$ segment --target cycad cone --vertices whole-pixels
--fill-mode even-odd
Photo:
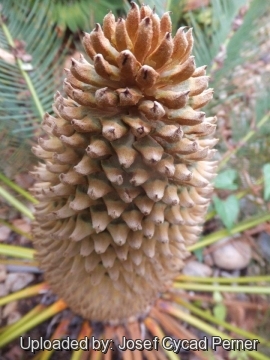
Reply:
[[[205,118],[205,113],[198,110],[212,98],[213,89],[207,89],[208,78],[205,74],[205,67],[196,68],[191,52],[193,41],[191,30],[180,28],[172,39],[170,15],[166,13],[160,18],[147,6],[139,7],[134,2],[125,21],[122,17],[116,21],[112,12],[104,17],[103,28],[98,24],[90,34],[86,33],[83,42],[89,61],[82,56],[77,60],[72,60],[71,70],[67,70],[63,88],[68,98],[63,98],[58,92],[55,97],[54,116],[45,114],[43,128],[48,136],[39,139],[39,144],[32,149],[38,157],[45,160],[34,171],[37,181],[33,190],[40,203],[36,207],[36,223],[34,227],[34,241],[41,267],[50,286],[75,312],[85,318],[97,321],[119,321],[142,316],[183,266],[183,261],[188,254],[186,246],[196,242],[212,191],[209,181],[213,178],[216,164],[210,161],[216,140],[210,137],[215,130],[215,118]]]

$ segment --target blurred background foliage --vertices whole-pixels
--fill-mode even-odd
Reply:
[[[215,91],[213,100],[205,111],[209,115],[218,115],[218,130],[216,135],[220,140],[216,157],[220,162],[218,175],[215,181],[215,195],[206,220],[205,234],[224,226],[220,233],[212,236],[215,240],[237,233],[237,228],[246,229],[260,225],[269,213],[270,185],[270,128],[269,124],[270,108],[269,82],[270,78],[270,2],[259,0],[150,0],[146,2],[160,15],[166,11],[171,11],[174,33],[179,26],[193,27],[195,42],[193,51],[197,66],[207,64],[210,77],[210,85]],[[0,0],[0,185],[5,184],[7,191],[14,194],[11,189],[13,180],[26,188],[28,183],[19,182],[19,175],[27,173],[37,160],[31,154],[31,146],[39,134],[42,117],[45,112],[52,112],[53,97],[56,90],[62,89],[63,69],[70,66],[70,58],[83,50],[79,43],[84,31],[91,31],[96,22],[101,22],[105,14],[110,10],[118,17],[125,15],[130,5],[128,0],[19,0]],[[0,217],[6,219],[11,218],[14,210],[22,212],[15,200],[12,204],[8,196],[0,201],[10,205],[8,214],[1,213]],[[202,260],[202,245],[195,246],[197,259]],[[270,242],[269,237],[264,249],[270,263]],[[20,195],[16,194],[16,198],[27,197],[22,192],[15,189]],[[267,266],[261,273],[267,273]],[[26,209],[25,215],[31,218]],[[144,1],[137,1],[141,6]],[[204,239],[210,243],[211,238]]]

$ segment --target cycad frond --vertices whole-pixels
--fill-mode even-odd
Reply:
[[[245,14],[242,25],[233,35],[228,41],[226,52],[226,56],[222,67],[215,76],[215,81],[219,81],[223,78],[228,76],[236,66],[244,63],[244,61],[250,60],[262,52],[262,41],[265,42],[265,37],[257,35],[259,32],[263,32],[266,26],[269,22],[269,16],[270,6],[269,2],[263,2],[259,0],[253,0],[250,4],[249,10]],[[260,42],[257,38],[261,38]]]
[[[18,1],[12,0],[3,2],[1,14],[2,19],[0,25],[0,46],[2,51],[0,57],[0,113],[1,119],[0,128],[2,143],[0,150],[0,169],[10,174],[25,166],[27,161],[32,161],[25,158],[25,149],[29,148],[24,138],[32,135],[36,124],[40,122],[43,112],[51,110],[52,93],[51,89],[57,88],[61,79],[57,74],[61,74],[63,59],[63,52],[59,57],[59,49],[64,39],[58,36],[50,17],[51,0],[46,0],[41,3],[37,0],[33,2],[26,0]]]
[[[210,37],[206,37],[204,32],[199,26],[193,13],[190,13],[190,24],[194,30],[194,36],[195,40],[194,51],[193,50],[196,60],[196,62],[199,66],[204,64],[211,65],[213,61],[217,55],[219,51],[221,46],[225,44],[231,31],[232,23],[240,8],[249,2],[246,0],[234,0],[230,1],[222,0],[212,0],[211,3],[212,10],[212,14],[211,31],[208,32],[212,33]]]
[[[103,19],[104,13],[106,13],[109,9],[115,13],[119,15],[128,10],[128,0],[117,0],[113,1],[105,0],[98,0],[94,1],[84,0],[52,0],[52,18],[57,24],[63,32],[67,27],[73,32],[80,30],[89,30],[94,26],[95,22],[99,22]]]

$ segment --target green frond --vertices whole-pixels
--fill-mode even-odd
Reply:
[[[269,115],[270,108],[269,93],[269,76],[267,71],[257,85],[255,77],[252,91],[255,102],[249,99],[250,90],[247,82],[243,82],[243,87],[237,85],[236,79],[239,74],[240,65],[247,73],[249,63],[251,67],[267,58],[267,49],[263,46],[267,35],[267,29],[270,7],[269,3],[258,0],[247,1],[243,0],[236,1],[211,0],[211,23],[206,22],[204,26],[198,21],[194,13],[189,13],[189,24],[193,26],[195,41],[194,53],[197,65],[208,64],[210,77],[210,86],[216,89],[214,99],[208,107],[208,111],[216,112],[216,106],[222,103],[232,110],[237,102],[238,112],[230,111],[228,117],[230,121],[228,125],[232,131],[232,141],[236,145],[221,162],[220,167],[230,159],[239,171],[242,167],[243,160],[248,159],[248,167],[251,175],[256,177],[261,167],[269,158],[269,127],[265,120]],[[227,151],[226,142],[220,142],[218,146],[222,153]],[[255,70],[251,70],[251,76],[255,75]],[[238,160],[233,156],[237,151]]]
[[[215,81],[220,81],[225,76],[230,76],[230,75],[237,65],[243,64],[243,62],[251,59],[261,51],[261,42],[266,40],[262,36],[262,40],[258,42],[258,32],[262,31],[263,27],[267,24],[269,20],[268,16],[263,16],[270,13],[270,3],[258,0],[251,1],[250,6],[243,19],[243,23],[237,31],[236,30],[228,42],[226,52],[226,57],[222,66],[215,76]],[[238,1],[223,1],[228,4],[237,3],[241,6],[248,1],[240,0]]]
[[[173,28],[173,33],[175,33],[178,28],[184,24],[181,24],[181,20],[183,15],[184,5],[185,7],[186,0],[181,1],[177,0],[168,0],[167,3],[167,10],[171,11],[171,16]]]
[[[25,167],[33,159],[29,156],[30,142],[24,139],[32,136],[45,111],[51,111],[54,90],[60,87],[64,51],[59,57],[59,50],[64,39],[58,34],[50,16],[51,6],[51,0],[41,2],[37,0],[33,1],[25,0],[20,1],[12,0],[2,2],[0,29],[0,45],[2,52],[0,58],[0,115],[1,119],[0,126],[1,139],[0,152],[0,169],[10,175]]]
[[[232,23],[240,8],[249,2],[246,0],[233,0],[229,1],[225,0],[211,0],[211,8],[212,12],[210,24],[201,29],[193,13],[189,13],[189,18],[190,26],[192,26],[194,31],[194,42],[195,44],[193,52],[195,56],[197,65],[199,66],[207,64],[208,66],[212,65],[213,61],[221,49],[221,46],[226,46],[226,44],[229,40],[229,35],[232,30]],[[207,26],[211,27],[206,31]],[[208,32],[209,36],[205,36]]]
[[[106,0],[96,0],[92,1],[86,0],[52,0],[52,11],[51,13],[52,19],[58,26],[63,32],[68,28],[73,32],[80,30],[88,31],[93,28],[94,24],[97,22],[102,22],[105,13],[107,13],[109,9],[116,15],[123,15],[128,7],[127,1],[123,0],[110,1]]]
[[[129,0],[118,0],[114,1],[104,0],[95,0],[91,1],[87,0],[52,0],[52,18],[62,31],[65,31],[67,27],[73,32],[80,30],[88,31],[92,29],[96,22],[102,22],[105,13],[107,13],[109,9],[117,16],[125,15],[125,13],[130,9]],[[145,3],[155,10],[158,15],[162,15],[166,11],[171,10],[171,0],[150,0]],[[142,5],[143,1],[137,0],[138,4]]]

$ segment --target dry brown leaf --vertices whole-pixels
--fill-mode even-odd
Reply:
[[[0,49],[0,59],[1,59],[10,64],[15,64],[16,60],[13,54],[1,48]]]

